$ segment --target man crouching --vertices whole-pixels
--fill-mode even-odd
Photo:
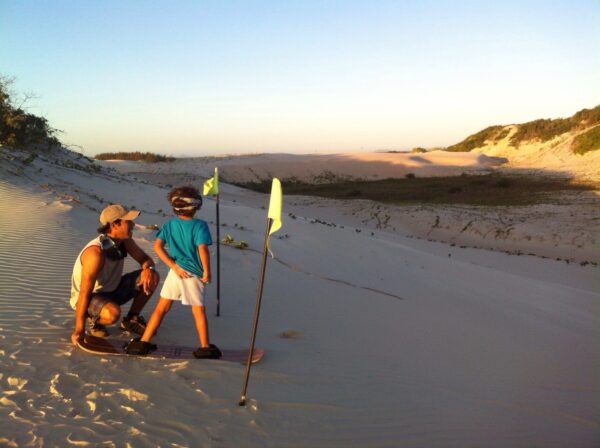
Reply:
[[[89,242],[78,255],[73,268],[70,303],[75,312],[75,327],[70,339],[74,345],[84,339],[86,318],[90,325],[89,333],[95,336],[106,337],[107,333],[105,326],[115,323],[121,317],[121,306],[133,299],[129,312],[121,322],[121,329],[142,335],[146,327],[146,322],[140,313],[158,285],[159,277],[153,261],[132,239],[133,221],[141,212],[133,210],[129,211],[119,204],[114,204],[106,207],[101,213],[99,218],[101,226],[97,231],[101,234]],[[124,259],[128,254],[141,265],[141,269],[123,275]]]

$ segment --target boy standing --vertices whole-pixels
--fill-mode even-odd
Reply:
[[[213,243],[206,221],[194,218],[195,213],[202,207],[202,197],[195,187],[179,187],[174,189],[167,195],[176,217],[167,222],[159,231],[154,246],[155,253],[170,269],[160,294],[160,298],[141,338],[132,340],[127,347],[127,353],[143,355],[147,354],[157,347],[149,341],[171,307],[174,300],[181,300],[182,304],[191,306],[200,342],[200,348],[193,352],[195,357],[217,359],[221,357],[221,351],[214,345],[209,343],[208,328],[204,304],[204,285],[210,282],[210,260],[208,246]],[[168,253],[164,248],[168,245]]]

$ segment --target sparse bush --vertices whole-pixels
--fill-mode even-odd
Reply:
[[[584,133],[579,135],[574,139],[572,149],[575,154],[579,154],[581,155],[591,151],[600,150],[600,125],[591,129]]]
[[[516,133],[512,137],[510,142],[517,147],[521,142],[526,141],[538,140],[542,142],[548,141],[561,134],[574,130],[589,127],[600,122],[600,105],[592,109],[584,109],[578,112],[569,118],[561,118],[552,120],[548,119],[544,119],[536,120],[520,125]]]
[[[511,139],[511,143],[516,146],[523,141],[529,141],[538,140],[542,142],[545,142],[550,140],[556,136],[572,130],[572,124],[569,119],[557,119],[553,120],[547,119],[540,119],[520,125],[517,131]]]
[[[511,184],[509,179],[505,178],[501,178],[496,182],[496,186],[500,188],[506,188],[510,187]]]
[[[144,161],[149,163],[168,162],[172,162],[177,160],[173,157],[147,152],[143,153],[138,151],[139,152],[128,152],[106,153],[101,153],[96,155],[94,159],[101,160],[117,160],[140,161]]]
[[[471,184],[474,185],[485,185],[486,183],[486,179],[482,177],[476,177],[471,180]],[[466,176],[464,173],[462,174]]]
[[[600,123],[600,105],[592,109],[584,109],[578,112],[569,118],[549,119],[540,119],[518,125],[517,130],[510,139],[511,144],[518,147],[520,143],[527,141],[533,141],[537,140],[543,142],[548,141],[564,133],[579,129],[584,129]],[[455,152],[467,152],[473,149],[484,146],[487,141],[496,142],[507,137],[510,131],[510,127],[497,125],[488,127],[479,132],[468,137],[460,143],[448,147],[444,150]]]
[[[420,177],[413,179],[387,179],[372,181],[355,181],[323,184],[297,182],[286,184],[284,190],[287,195],[310,195],[345,200],[363,199],[396,204],[466,204],[492,206],[522,205],[544,203],[553,192],[594,190],[594,185],[575,182],[568,179],[538,176],[504,176],[493,173],[484,175],[470,175],[446,177]],[[261,183],[237,184],[242,187],[253,189],[266,193],[270,191],[263,188]],[[360,196],[353,197],[348,194],[355,190],[360,191]]]
[[[24,162],[21,162],[25,165],[29,165],[30,164],[37,158],[37,154],[33,153],[31,154],[30,154],[28,158],[22,161]]]
[[[504,139],[505,138],[506,138],[510,131],[511,130],[510,127],[507,127],[494,137],[494,141],[496,142]]]
[[[489,140],[495,140],[497,135],[499,135],[503,130],[503,126],[496,125],[488,127],[479,132],[468,137],[463,141],[457,144],[447,147],[445,151],[458,152],[468,152],[476,148],[484,146],[485,142]]]

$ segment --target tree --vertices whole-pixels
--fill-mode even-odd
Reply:
[[[46,118],[34,115],[25,111],[22,107],[32,96],[25,96],[20,106],[16,107],[13,103],[12,98],[14,95],[11,90],[14,79],[2,76],[0,76],[0,144],[15,147],[28,147],[32,145],[42,145],[48,147],[60,145],[59,141],[55,136],[58,131],[50,126]]]

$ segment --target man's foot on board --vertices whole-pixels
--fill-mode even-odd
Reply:
[[[124,318],[121,322],[120,326],[122,330],[141,335],[143,334],[146,328],[146,322],[143,316],[139,315],[132,315],[134,316]]]
[[[207,359],[217,359],[221,358],[222,354],[220,350],[214,344],[210,344],[209,347],[201,347],[195,350],[193,353],[196,358]]]
[[[107,337],[109,334],[105,326],[98,323],[96,319],[88,318],[89,326],[88,332],[87,333],[92,336],[103,338]]]

